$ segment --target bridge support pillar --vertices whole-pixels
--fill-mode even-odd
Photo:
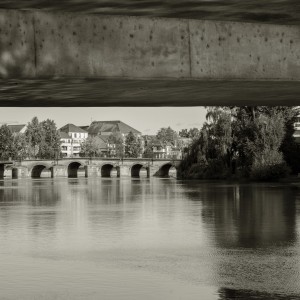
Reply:
[[[131,175],[130,168],[128,166],[124,165],[120,165],[120,177],[131,177]]]
[[[29,171],[27,167],[21,166],[17,166],[12,169],[12,178],[14,179],[25,178],[29,177]]]
[[[54,178],[64,177],[68,177],[68,171],[66,166],[58,165],[56,165],[52,167],[51,177]]]
[[[86,177],[101,177],[101,171],[98,165],[88,165],[85,167],[85,171]]]
[[[159,170],[159,166],[151,165],[149,167],[149,177],[153,177],[153,176],[157,175],[157,174]]]

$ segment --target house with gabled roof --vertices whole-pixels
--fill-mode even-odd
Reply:
[[[24,134],[27,128],[27,125],[25,124],[17,124],[15,125],[7,125],[7,126],[13,135],[18,134]]]

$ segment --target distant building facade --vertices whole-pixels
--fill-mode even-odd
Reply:
[[[294,126],[295,131],[293,135],[297,143],[300,143],[300,117],[299,115],[296,119],[296,123],[295,121]]]
[[[165,145],[160,141],[153,135],[145,135],[147,136],[143,136],[145,148],[149,150],[149,146],[151,149],[151,154],[150,154],[153,159],[167,159],[165,158],[174,159],[181,159],[182,157],[182,149],[175,144],[174,146],[172,143],[166,143]],[[149,153],[147,153],[147,156],[149,156]]]
[[[81,150],[81,143],[85,141],[86,140],[88,136],[88,132],[85,130],[73,124],[66,124],[66,125],[60,128],[59,131],[61,139],[61,152],[63,157],[79,157],[79,154]]]

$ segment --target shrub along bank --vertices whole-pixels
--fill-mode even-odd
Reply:
[[[291,107],[210,107],[207,111],[206,121],[201,129],[199,136],[192,144],[189,148],[179,168],[178,173],[179,178],[186,179],[242,179],[265,180],[275,180],[287,177],[290,174],[296,174],[300,172],[300,147],[295,141],[293,136],[294,130],[293,124],[299,112],[298,109]]]

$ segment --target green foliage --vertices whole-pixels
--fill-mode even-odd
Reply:
[[[149,138],[145,140],[145,146],[144,150],[143,157],[148,158],[152,158],[153,156],[153,147],[156,142],[154,138],[150,138],[149,140]]]
[[[251,178],[256,180],[265,181],[276,180],[287,177],[290,173],[290,169],[285,162],[280,163],[268,165],[256,165],[252,167],[251,174]]]
[[[175,131],[170,127],[166,128],[161,128],[158,132],[156,136],[157,140],[161,142],[164,146],[171,142],[172,145],[176,145],[175,144],[178,139],[178,135],[176,131]]]
[[[60,150],[60,136],[56,127],[55,121],[48,119],[40,123],[41,133],[42,133],[41,138],[38,155],[40,158],[47,159],[53,159],[59,156]]]
[[[200,134],[200,130],[197,128],[190,128],[192,129],[187,130],[189,129],[183,129],[180,131],[179,132],[179,136],[185,138],[189,138],[196,139]]]
[[[293,171],[297,171],[300,166],[300,154],[296,151],[299,149],[293,139],[293,119],[297,113],[293,108],[279,107],[209,107],[207,114],[207,122],[203,125],[199,136],[189,148],[188,153],[179,168],[179,175],[184,178],[205,178],[214,179],[240,176],[255,178],[261,180],[277,179],[288,175],[289,169],[285,162],[291,165],[298,161],[297,166]]]
[[[125,140],[125,154],[127,157],[131,157],[136,158],[140,156],[142,152],[142,148],[141,141],[138,137],[131,132],[129,132]]]
[[[299,114],[299,109],[296,109],[292,107],[284,107],[283,110],[284,110],[285,120],[285,134],[284,138],[280,147],[280,150],[283,154],[284,159],[294,175],[300,173],[300,144],[296,143],[295,139],[293,135],[295,130],[294,125],[296,118]]]
[[[13,158],[13,153],[14,155],[13,148],[13,138],[12,134],[7,125],[2,125],[0,128],[0,158],[3,160],[10,159],[8,158]]]
[[[23,134],[19,134],[21,133],[17,134],[13,137],[13,159],[20,160],[22,160],[28,157],[28,146],[26,138],[27,137]]]
[[[102,152],[99,144],[97,140],[97,137],[93,137],[89,136],[86,140],[81,143],[81,150],[79,154],[82,157],[100,157],[102,156]]]
[[[117,132],[115,132],[110,135],[108,139],[108,142],[111,146],[112,147],[109,154],[110,156],[123,157],[125,148],[124,145],[124,140],[121,134]]]
[[[41,124],[39,122],[37,117],[35,117],[31,120],[32,121],[28,123],[27,128],[25,133],[28,145],[28,153],[29,157],[36,158],[38,157],[38,153],[40,149],[42,138],[43,132]]]

